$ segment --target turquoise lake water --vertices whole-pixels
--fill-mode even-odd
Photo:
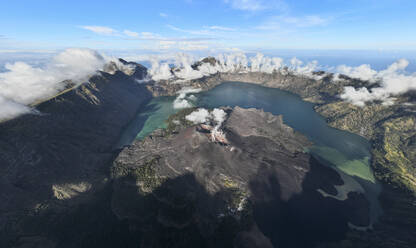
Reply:
[[[348,192],[355,191],[364,193],[371,204],[371,217],[374,222],[381,212],[378,197],[382,187],[376,180],[370,167],[371,158],[370,145],[366,139],[354,134],[329,127],[324,118],[314,111],[312,103],[305,102],[298,96],[288,92],[276,89],[268,88],[257,85],[237,82],[226,82],[208,91],[195,94],[196,99],[188,96],[190,101],[194,106],[206,108],[214,108],[222,106],[239,106],[245,108],[257,108],[278,115],[283,115],[284,122],[296,130],[307,136],[315,145],[307,148],[308,152],[323,163],[335,169],[340,175],[344,182],[344,186],[337,186],[338,194],[333,196],[322,191],[321,194],[341,200],[345,198]],[[121,145],[132,143],[134,138],[141,139],[156,129],[166,127],[165,119],[179,110],[173,108],[174,97],[159,97],[153,99],[126,130]]]

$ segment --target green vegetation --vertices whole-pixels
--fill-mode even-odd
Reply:
[[[416,145],[412,142],[416,136],[416,120],[415,116],[407,116],[388,120],[378,129],[377,138],[374,147],[373,152],[375,159],[375,166],[378,167],[377,174],[382,178],[404,187],[416,193],[416,169],[415,165],[416,157]]]
[[[160,186],[163,182],[163,179],[157,175],[155,167],[159,164],[160,156],[157,155],[148,160],[143,164],[136,167],[135,167],[129,171],[129,175],[133,177],[136,181],[143,193],[149,193]]]
[[[373,154],[372,166],[375,172],[375,176],[379,179],[412,192],[416,195],[416,117],[409,112],[404,112],[400,109],[400,105],[388,106],[384,106],[380,104],[373,104],[362,107],[358,107],[345,102],[340,101],[319,106],[315,110],[326,117],[330,125],[337,128],[355,133],[365,137],[372,143],[372,156]],[[353,166],[359,163],[354,161]],[[347,165],[346,168],[351,168],[351,165]]]
[[[168,135],[169,135],[175,132],[178,128],[192,126],[193,124],[192,122],[188,121],[185,117],[190,114],[198,108],[192,107],[194,108],[187,108],[180,111],[174,114],[169,116],[169,117],[166,121],[166,131]]]

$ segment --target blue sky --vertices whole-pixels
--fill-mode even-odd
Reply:
[[[0,12],[0,50],[51,50],[72,47],[85,47],[104,50],[192,51],[201,50],[236,50],[241,49],[245,51],[283,49],[295,49],[416,50],[416,0],[408,0],[278,0],[171,0],[97,1],[93,0],[49,1],[42,0],[32,1],[2,1]]]

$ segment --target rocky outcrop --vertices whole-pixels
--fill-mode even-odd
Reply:
[[[185,110],[170,118],[167,130],[159,130],[142,141],[138,141],[123,150],[115,161],[112,171],[114,190],[111,207],[119,219],[128,222],[137,232],[138,241],[142,247],[232,247],[258,247],[310,247],[317,242],[342,239],[348,229],[348,222],[360,226],[369,225],[368,210],[368,203],[362,194],[350,192],[345,202],[323,196],[320,191],[336,195],[337,189],[333,186],[343,184],[339,175],[332,169],[322,165],[303,150],[310,143],[305,137],[283,123],[282,116],[275,116],[260,110],[235,107],[234,109],[224,108],[228,116],[221,128],[227,139],[227,144],[212,140],[208,128],[193,124],[184,118],[193,110]]]
[[[81,247],[82,237],[90,234],[95,229],[86,230],[99,219],[93,216],[95,211],[105,215],[96,205],[107,196],[101,192],[106,191],[109,178],[109,169],[114,158],[118,153],[112,148],[117,142],[123,129],[135,116],[141,105],[147,103],[152,96],[145,87],[134,81],[142,78],[146,73],[140,65],[131,69],[130,76],[118,70],[111,73],[101,72],[91,77],[87,83],[75,88],[71,88],[46,101],[39,103],[36,107],[38,114],[28,114],[0,124],[0,247]],[[91,210],[88,215],[79,219],[87,209]]]
[[[147,68],[142,65],[139,64],[134,62],[128,62],[120,58],[118,60],[109,62],[110,63],[106,64],[103,70],[104,71],[111,74],[114,74],[119,71],[122,72],[133,79],[140,81],[147,81],[148,79]]]

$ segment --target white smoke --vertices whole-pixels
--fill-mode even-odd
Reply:
[[[226,117],[226,115],[225,111],[221,109],[215,108],[215,110],[214,108],[212,112],[212,116],[214,120],[215,122],[216,120],[216,123],[221,125],[224,121]]]
[[[211,132],[211,137],[212,141],[215,141],[217,136],[225,136],[221,129],[220,128],[223,122],[224,122],[227,115],[225,111],[224,110],[215,108],[211,113],[212,117],[216,124],[214,128]]]
[[[401,59],[395,62],[386,69],[378,72],[374,70],[368,65],[363,65],[355,67],[342,66],[338,67],[339,72],[351,77],[361,79],[372,83],[379,82],[381,87],[376,87],[369,90],[365,87],[357,89],[349,86],[344,88],[344,93],[339,97],[358,106],[364,106],[367,102],[378,101],[382,101],[384,105],[390,105],[394,103],[394,96],[396,96],[405,93],[410,90],[416,90],[416,73],[410,74],[405,71],[409,63],[406,59]]]
[[[225,137],[224,133],[220,129],[222,125],[222,124],[225,120],[227,115],[225,111],[221,109],[215,108],[210,112],[207,110],[203,108],[199,108],[198,110],[194,111],[190,114],[185,117],[187,120],[192,122],[195,124],[207,124],[211,122],[215,125],[211,131],[211,137],[212,141],[214,141],[219,137]]]
[[[24,62],[18,62],[5,65],[6,72],[0,73],[0,96],[2,100],[0,107],[0,115],[3,116],[0,120],[12,118],[19,114],[29,112],[29,108],[23,106],[45,99],[54,95],[64,89],[65,85],[62,81],[69,79],[76,83],[80,83],[87,79],[88,76],[103,68],[105,60],[102,56],[93,50],[73,48],[68,49],[57,55],[46,65],[42,68],[36,68]],[[11,113],[14,108],[16,113]]]

